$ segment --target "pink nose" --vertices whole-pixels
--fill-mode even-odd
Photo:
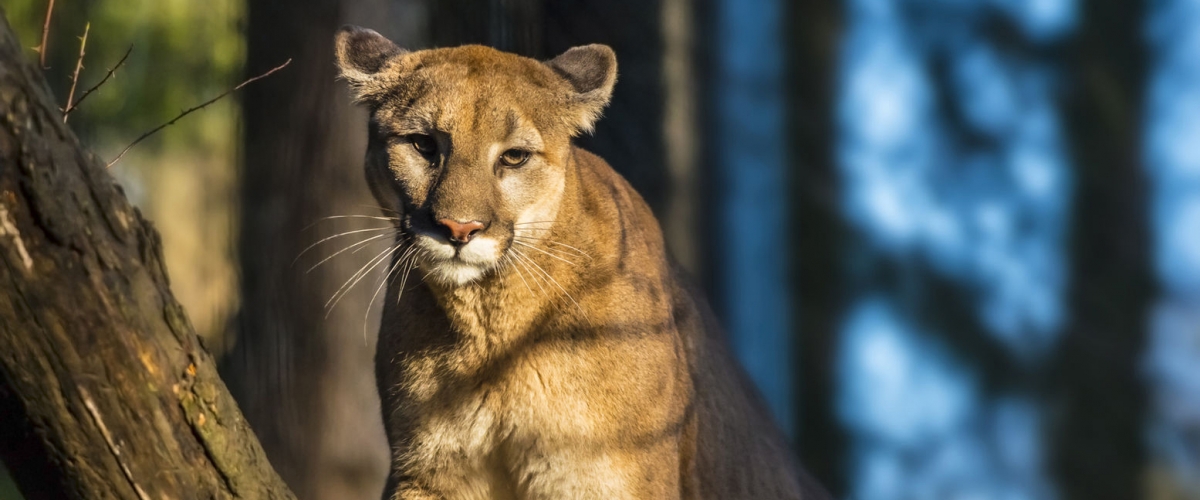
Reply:
[[[468,243],[476,234],[484,230],[487,226],[482,222],[478,221],[460,222],[450,219],[442,219],[437,222],[448,229],[450,233],[450,239],[454,242],[462,244]]]

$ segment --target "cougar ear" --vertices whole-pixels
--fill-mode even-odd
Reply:
[[[335,58],[341,75],[350,85],[357,100],[367,100],[384,91],[391,80],[382,70],[386,67],[387,63],[408,52],[373,30],[351,25],[344,25],[335,36]]]
[[[617,77],[617,66],[615,53],[610,47],[600,44],[573,47],[545,64],[568,82],[575,89],[569,105],[573,115],[569,118],[578,130],[590,132],[610,99]]]

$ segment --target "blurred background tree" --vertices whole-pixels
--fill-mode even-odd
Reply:
[[[1200,3],[1193,0],[649,0],[244,0],[128,2],[57,0],[46,72],[64,101],[84,22],[92,22],[81,87],[98,80],[132,43],[130,61],[70,121],[100,155],[108,158],[140,133],[244,78],[293,57],[289,70],[164,130],[113,167],[125,188],[161,229],[176,293],[214,353],[274,464],[301,498],[376,498],[386,462],[371,371],[376,318],[366,314],[372,287],[359,284],[326,318],[325,303],[377,250],[348,251],[310,273],[305,270],[356,239],[333,240],[292,265],[301,250],[327,236],[372,227],[335,215],[376,214],[359,173],[367,125],[334,78],[330,38],[339,24],[354,23],[377,29],[410,49],[478,42],[543,60],[579,43],[609,43],[617,52],[621,73],[612,104],[594,134],[578,142],[609,160],[639,190],[658,214],[672,251],[708,290],[738,354],[810,469],[840,497],[867,499],[1200,499],[1200,142]],[[9,0],[4,9],[27,47],[39,44],[45,0]]]

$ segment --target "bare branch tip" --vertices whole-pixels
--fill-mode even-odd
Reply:
[[[105,167],[110,168],[116,163],[132,148],[143,140],[192,113],[208,106],[249,84],[264,78],[280,70],[289,65],[292,60],[290,57],[282,64],[266,72],[254,77],[250,78],[212,98],[198,105],[183,111],[172,119],[144,133],[127,146],[111,161]]]
[[[131,52],[133,47],[131,44],[130,46],[121,58],[106,74],[99,82],[90,88],[84,91],[76,101],[64,110],[64,124],[68,115],[77,108],[78,108],[85,98],[95,91],[112,77],[117,69],[124,64]]]
[[[39,55],[39,63],[42,69],[48,69],[45,63],[46,52],[49,30],[54,4],[54,0],[49,0],[43,26],[41,43],[37,48]]]
[[[73,108],[72,104],[80,72],[83,66],[86,45],[88,34],[90,30],[90,22],[85,23],[85,30],[81,38],[80,51],[72,78],[72,82],[66,104],[62,109],[64,110],[63,122],[66,123],[68,119],[67,111]]]

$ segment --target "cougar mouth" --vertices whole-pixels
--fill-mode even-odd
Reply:
[[[461,285],[476,281],[498,265],[506,245],[493,236],[483,235],[476,237],[465,243],[455,243],[444,235],[434,232],[414,231],[412,241],[417,248],[418,258],[428,276],[446,284]]]

